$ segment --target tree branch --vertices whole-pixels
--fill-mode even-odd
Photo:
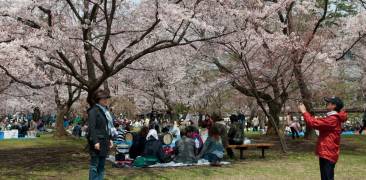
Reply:
[[[362,34],[362,35],[360,34],[359,36],[351,45],[348,49],[347,47],[347,50],[343,51],[342,55],[340,57],[336,58],[336,61],[338,61],[344,58],[346,54],[352,50],[356,44],[358,44],[362,39],[366,37],[366,33]]]
[[[72,0],[66,0],[69,5],[69,6],[73,12],[74,14],[81,23],[85,22],[84,21],[80,15],[77,11],[74,5],[71,1]]]
[[[33,89],[41,89],[45,87],[53,86],[53,85],[57,83],[49,83],[42,85],[35,85],[30,82],[25,81],[20,79],[9,72],[4,66],[0,64],[0,69],[2,69],[8,77],[10,77],[13,81],[18,83],[21,84],[22,84],[29,87]]]
[[[81,84],[88,86],[89,84],[76,70],[74,66],[68,59],[61,51],[57,51],[57,53],[61,59],[70,70],[73,75],[77,81],[78,80]]]
[[[314,37],[318,30],[322,22],[326,19],[328,8],[329,0],[324,0],[324,2],[323,13],[321,17],[317,22],[318,23],[316,23],[311,35],[305,45],[306,46],[308,46],[310,43],[314,38]]]

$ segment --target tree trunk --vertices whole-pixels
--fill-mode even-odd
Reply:
[[[305,81],[302,70],[301,69],[301,64],[295,64],[294,67],[293,71],[300,91],[302,101],[306,107],[308,111],[312,114],[313,114],[313,107],[311,102],[312,100],[312,95]],[[315,134],[313,129],[312,129],[307,126],[306,127],[305,138],[307,139],[311,139],[314,135]]]
[[[267,112],[263,104],[260,102],[258,97],[256,97],[258,104],[269,121],[269,125],[273,125],[273,128],[275,132],[274,134],[277,134],[281,144],[282,151],[285,153],[287,153],[287,148],[286,141],[284,137],[284,132],[283,134],[279,128],[278,129],[279,115],[281,108],[281,106],[274,102],[270,103],[268,103],[269,109],[270,112]]]
[[[67,133],[64,127],[64,116],[69,112],[70,108],[70,107],[59,105],[57,107],[56,125],[56,130],[54,134],[55,137],[62,137],[67,136]]]
[[[251,102],[249,106],[250,112],[249,117],[246,121],[248,122],[246,123],[252,124],[252,121],[255,116],[258,116],[258,108],[257,104],[253,101],[254,102]]]
[[[169,117],[171,122],[173,122],[175,115],[174,109],[172,103],[171,105],[169,101],[164,101],[166,106],[167,106],[167,110],[166,113],[167,113]]]
[[[89,107],[90,107],[94,106],[97,102],[94,101],[94,96],[96,89],[95,91],[91,90],[92,91],[88,91],[87,100],[87,101],[89,105]]]
[[[266,118],[265,114],[261,111],[258,113],[259,125],[260,129],[264,129],[265,127],[265,122]]]
[[[279,116],[281,112],[281,106],[274,102],[269,102],[268,105],[269,109],[269,113],[270,115],[273,119],[276,124],[274,126],[271,122],[273,121],[268,121],[268,127],[266,135],[277,135],[275,128],[275,127],[279,127]]]
[[[104,84],[103,82],[104,90],[107,91],[109,94],[110,92],[109,84],[107,80],[105,80]]]
[[[172,110],[168,109],[166,113],[168,117],[170,122],[173,122],[174,118],[174,115]]]

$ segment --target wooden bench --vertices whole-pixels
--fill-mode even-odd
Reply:
[[[240,151],[240,159],[244,159],[244,155],[243,151],[248,149],[249,148],[257,148],[262,150],[262,156],[260,157],[265,158],[265,149],[269,149],[273,146],[275,145],[273,144],[265,143],[261,143],[259,144],[250,144],[234,145],[229,145],[228,148],[237,149],[241,150]]]

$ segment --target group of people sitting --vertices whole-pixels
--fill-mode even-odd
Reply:
[[[204,143],[200,140],[199,129],[193,126],[188,126],[181,129],[182,133],[176,133],[182,137],[175,142],[175,150],[167,152],[174,152],[169,158],[169,154],[165,152],[161,139],[156,129],[161,129],[156,126],[159,122],[155,123],[149,123],[151,128],[143,127],[133,140],[132,147],[127,144],[120,146],[121,152],[115,155],[125,155],[126,145],[129,150],[130,157],[134,158],[133,165],[137,167],[142,167],[136,165],[142,162],[143,167],[150,164],[144,162],[151,162],[151,164],[173,160],[177,162],[190,163],[197,162],[197,159],[203,158],[209,161],[213,164],[218,164],[223,159],[225,147],[230,157],[233,156],[232,150],[228,148],[229,141],[233,143],[243,143],[244,131],[243,127],[244,121],[239,121],[240,118],[236,116],[231,116],[232,123],[228,134],[226,124],[219,115],[214,115],[209,118],[197,124],[208,130],[208,137]],[[108,109],[110,96],[109,92],[104,90],[97,90],[92,101],[96,103],[88,110],[88,129],[86,137],[88,140],[88,147],[90,156],[89,179],[103,179],[105,162],[109,150],[113,147],[114,143],[111,138],[113,137],[115,128],[113,124],[113,117]],[[171,132],[177,131],[177,127],[173,127]]]
[[[18,136],[19,138],[30,137],[36,137],[37,133],[37,132],[41,132],[45,130],[44,126],[44,122],[41,120],[36,121],[32,120],[19,120],[21,121],[14,120],[10,120],[4,119],[6,120],[0,121],[0,131],[11,130],[18,130]]]
[[[140,129],[139,133],[134,136],[132,145],[129,151],[129,156],[137,162],[141,158],[148,159],[150,165],[157,163],[164,163],[172,161],[177,163],[190,164],[198,163],[196,162],[200,159],[204,159],[208,161],[213,165],[219,165],[224,156],[225,148],[229,157],[233,157],[233,151],[228,146],[228,144],[242,144],[244,137],[244,128],[243,124],[239,122],[237,116],[233,115],[230,117],[231,121],[230,129],[228,131],[226,125],[219,116],[215,115],[205,120],[200,124],[202,128],[207,128],[208,136],[203,143],[198,127],[191,125],[180,128],[180,136],[173,146],[174,147],[172,153],[167,152],[161,138],[159,138],[158,131],[152,126],[151,128],[143,127]]]

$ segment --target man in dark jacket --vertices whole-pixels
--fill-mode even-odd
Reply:
[[[239,121],[242,125],[244,128],[245,124],[245,115],[243,113],[239,112],[238,111],[238,116],[237,117]]]
[[[230,145],[239,145],[243,144],[244,138],[244,129],[243,124],[240,123],[236,115],[235,116],[234,114],[230,116],[230,122],[231,120],[230,128],[228,134],[228,141]]]
[[[340,148],[341,124],[347,120],[347,115],[345,111],[341,111],[344,105],[340,98],[336,97],[331,98],[324,98],[327,104],[327,108],[328,112],[326,118],[314,118],[308,111],[307,113],[306,107],[302,104],[299,105],[299,111],[303,114],[306,124],[312,128],[319,130],[319,135],[317,144],[316,153],[319,157],[319,161],[321,177],[322,180],[334,180],[334,168],[339,156]]]
[[[362,134],[362,132],[366,127],[366,110],[363,115],[363,125],[360,130],[359,133],[360,134]]]
[[[109,149],[113,147],[113,143],[111,139],[112,136],[113,120],[109,111],[108,110],[109,100],[110,96],[108,92],[103,90],[98,90],[95,95],[95,100],[96,104],[88,110],[88,122],[89,126],[88,131],[88,141],[90,148],[90,157],[91,155],[89,174],[89,180],[102,180],[104,177],[104,170],[105,160],[108,153]]]

